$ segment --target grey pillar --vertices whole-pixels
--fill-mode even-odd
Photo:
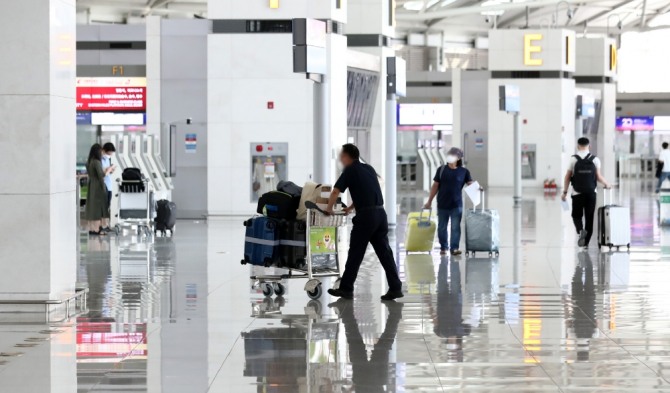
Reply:
[[[314,98],[313,102],[314,106],[313,117],[314,126],[313,133],[313,140],[314,166],[313,181],[325,184],[330,184],[331,176],[331,143],[329,126],[330,106],[328,91],[329,89],[327,76],[323,76],[321,83],[314,83]]]
[[[397,103],[395,94],[389,94],[386,103],[386,140],[385,163],[385,206],[388,218],[389,227],[395,227],[397,222],[397,120]]]

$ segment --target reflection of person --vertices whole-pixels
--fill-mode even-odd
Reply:
[[[116,150],[114,144],[108,142],[103,145],[102,150],[102,158],[101,160],[103,171],[105,171],[105,178],[104,180],[107,191],[107,196],[108,206],[110,206],[112,197],[113,187],[112,179],[111,175],[116,169],[116,165],[113,164],[112,161],[113,156]],[[109,232],[112,230],[109,226],[109,219],[102,219],[102,227],[105,232]]]
[[[354,204],[345,210],[349,212],[355,206],[356,216],[353,220],[353,228],[351,232],[349,253],[344,272],[341,279],[339,288],[327,290],[330,295],[349,299],[353,298],[354,284],[368,245],[370,242],[385,272],[389,287],[388,292],[382,296],[382,300],[392,300],[403,297],[402,287],[392,249],[389,244],[387,215],[384,209],[384,202],[377,174],[373,167],[360,161],[360,152],[354,144],[344,144],[340,156],[340,161],[345,168],[333,188],[326,211],[331,214],[340,194],[349,189]]]
[[[579,264],[576,266],[572,281],[572,287],[573,325],[577,341],[578,352],[577,355],[579,361],[587,361],[589,358],[589,341],[593,337],[596,327],[595,286],[594,287],[593,265],[590,256],[587,251],[583,251],[578,254]]]
[[[597,182],[601,182],[605,188],[610,188],[609,184],[602,175],[600,170],[601,164],[599,159],[589,152],[590,143],[589,139],[583,137],[578,139],[577,154],[572,156],[569,167],[564,178],[564,184],[562,200],[566,201],[569,188],[571,184],[573,188],[572,199],[572,217],[575,228],[579,236],[578,247],[588,247],[591,238],[593,233],[593,224],[597,200],[596,196]]]
[[[85,215],[88,222],[90,235],[104,235],[105,233],[101,227],[101,220],[109,217],[109,209],[107,199],[107,189],[104,181],[106,174],[102,167],[102,148],[99,144],[95,144],[91,147],[87,163],[87,170],[89,183],[88,186],[87,200],[85,210]]]
[[[388,386],[391,382],[389,376],[389,356],[397,334],[399,323],[402,318],[402,303],[392,302],[385,302],[389,311],[384,330],[374,346],[369,359],[366,347],[359,329],[359,324],[354,314],[354,303],[342,299],[330,305],[337,307],[345,330],[349,354],[349,359],[352,365],[353,374],[352,379],[354,391],[368,393],[394,391],[394,386]],[[387,386],[386,391],[383,386]]]
[[[431,190],[429,198],[424,207],[430,210],[433,200],[437,195],[438,205],[438,236],[441,248],[441,255],[446,255],[449,251],[454,255],[461,255],[459,248],[461,233],[461,224],[463,209],[462,191],[465,186],[471,184],[473,180],[469,171],[462,166],[463,152],[461,149],[453,147],[448,151],[446,159],[447,164],[440,167],[435,174],[434,181]],[[449,223],[451,223],[451,238],[448,242],[447,234]]]
[[[659,164],[662,168],[661,169],[659,178],[656,189],[656,193],[659,193],[663,183],[666,179],[670,180],[670,149],[668,149],[670,145],[666,141],[662,145],[662,149],[660,153],[658,158]]]
[[[463,308],[463,299],[461,281],[460,263],[452,260],[450,264],[447,257],[442,257],[438,273],[437,294],[437,315],[434,325],[434,332],[437,336],[445,338],[451,359],[454,354],[457,361],[463,362],[463,337],[469,335],[471,330],[470,325],[464,323],[462,316]]]

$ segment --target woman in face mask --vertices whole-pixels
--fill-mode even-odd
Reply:
[[[461,251],[459,250],[462,214],[463,210],[462,189],[473,182],[470,172],[462,166],[463,151],[459,148],[453,147],[448,151],[446,159],[447,164],[439,167],[435,175],[429,198],[424,207],[428,209],[432,206],[433,199],[437,196],[438,204],[438,236],[441,248],[441,255],[446,255],[449,251],[453,255],[460,255]],[[449,222],[451,222],[451,236],[448,241],[447,235]]]

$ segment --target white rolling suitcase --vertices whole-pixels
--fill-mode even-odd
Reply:
[[[613,204],[613,190],[604,190],[604,200],[605,206],[598,209],[598,243],[599,247],[607,246],[610,250],[614,247],[618,248],[623,247],[630,248],[631,237],[630,220],[630,208]],[[608,194],[609,196],[609,204],[608,201]]]

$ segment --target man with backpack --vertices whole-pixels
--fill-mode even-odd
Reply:
[[[572,217],[577,232],[579,236],[578,247],[588,247],[593,231],[594,214],[596,209],[597,199],[596,195],[598,182],[602,183],[605,188],[611,188],[609,184],[601,174],[600,170],[601,164],[599,159],[595,156],[589,153],[590,142],[586,137],[578,138],[577,154],[571,157],[570,165],[564,179],[564,184],[562,200],[566,201],[569,188],[571,183],[573,188],[572,197]]]

